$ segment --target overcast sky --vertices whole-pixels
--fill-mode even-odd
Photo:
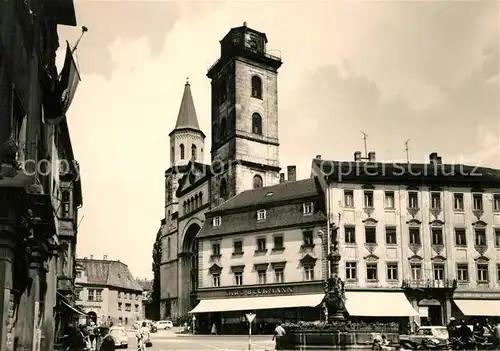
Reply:
[[[169,134],[175,123],[186,77],[189,77],[200,124],[207,137],[205,160],[210,158],[210,84],[205,72],[219,56],[219,41],[231,29],[246,21],[249,27],[265,32],[269,39],[268,48],[282,53],[284,63],[279,72],[279,102],[280,160],[282,167],[297,165],[299,177],[309,177],[311,158],[320,153],[325,159],[350,160],[354,151],[363,149],[361,130],[368,134],[368,149],[376,151],[378,161],[405,160],[404,142],[410,138],[410,158],[414,161],[426,159],[430,152],[437,151],[446,163],[461,162],[500,167],[499,122],[499,6],[497,1],[468,2],[408,1],[395,2],[285,1],[228,1],[224,2],[160,1],[80,1],[76,2],[78,23],[89,28],[79,47],[78,56],[82,79],[68,117],[76,157],[81,165],[84,197],[83,218],[79,229],[78,256],[103,255],[126,262],[135,276],[151,276],[151,249],[164,214],[164,172],[169,166]],[[81,28],[60,27],[61,48],[65,40],[75,43]],[[65,56],[59,51],[59,62]]]

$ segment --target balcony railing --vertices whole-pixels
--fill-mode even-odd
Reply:
[[[417,280],[407,279],[403,280],[402,287],[403,288],[417,289],[420,288],[432,288],[437,289],[441,288],[446,289],[457,289],[457,279],[450,280],[452,279],[438,280],[433,279],[421,280]]]

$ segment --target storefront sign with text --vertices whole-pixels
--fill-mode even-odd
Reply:
[[[226,296],[262,296],[271,295],[290,294],[294,293],[293,287],[270,287],[268,288],[254,288],[235,290],[229,290],[226,292]]]

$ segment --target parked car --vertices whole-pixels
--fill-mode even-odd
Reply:
[[[158,330],[159,329],[165,330],[173,328],[173,324],[172,321],[168,320],[163,320],[155,323]]]
[[[443,326],[423,326],[418,329],[414,335],[410,335],[401,337],[401,341],[408,341],[414,345],[420,345],[424,344],[429,341],[431,341],[435,344],[441,346],[446,345],[449,340],[449,334],[447,328]]]
[[[111,327],[109,332],[110,334],[113,338],[115,342],[115,347],[120,348],[128,348],[128,337],[126,329],[123,327]]]

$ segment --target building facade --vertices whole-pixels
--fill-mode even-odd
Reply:
[[[200,247],[196,237],[204,223],[206,211],[245,190],[279,184],[279,173],[277,91],[277,71],[281,64],[281,59],[268,54],[266,50],[267,38],[265,34],[247,27],[245,22],[243,26],[231,29],[221,42],[221,56],[206,74],[211,79],[211,125],[212,141],[210,162],[204,162],[205,134],[200,130],[189,83],[186,83],[175,128],[170,134],[170,167],[165,174],[165,217],[162,221],[160,239],[162,250],[160,273],[161,285],[161,318],[183,317],[198,304],[197,290],[199,282],[198,268]]]
[[[209,333],[214,323],[220,333],[248,333],[245,313],[252,312],[256,314],[256,333],[272,333],[278,321],[319,320],[322,314],[321,303],[324,297],[324,290],[326,259],[326,218],[324,206],[324,195],[317,179],[307,179],[245,191],[206,213],[206,220],[197,238],[200,248],[199,284],[197,292],[200,302],[190,313],[196,316],[198,333]]]
[[[404,294],[418,314],[412,317],[418,324],[445,325],[452,316],[462,315],[497,316],[500,303],[500,268],[499,264],[500,244],[500,171],[470,166],[443,164],[441,158],[435,153],[431,154],[429,164],[388,164],[375,162],[375,153],[370,153],[369,160],[361,160],[359,151],[355,156],[355,161],[343,162],[315,159],[312,164],[313,174],[321,176],[326,195],[330,228],[336,232],[342,258],[340,265],[340,275],[345,282],[348,312],[355,316],[400,316],[403,308],[394,303],[386,303],[383,312],[374,304],[363,303],[353,294],[363,292],[366,299],[373,301],[383,295],[389,292]]]
[[[94,323],[130,326],[143,319],[143,314],[142,310],[143,298],[142,294],[143,290],[139,283],[134,279],[126,264],[120,261],[108,260],[106,256],[101,259],[87,258],[77,259],[77,276],[76,280],[77,288],[77,304],[90,318]]]
[[[0,325],[0,350],[24,349],[37,350],[53,350],[56,327],[54,319],[54,308],[59,314],[57,297],[58,279],[57,265],[60,258],[59,234],[61,226],[55,207],[60,200],[54,198],[60,187],[59,177],[70,176],[75,170],[58,170],[58,164],[61,159],[57,151],[67,148],[68,143],[57,143],[54,138],[61,128],[79,79],[71,51],[67,45],[64,69],[59,73],[54,62],[58,44],[57,25],[76,26],[74,3],[69,0],[55,4],[38,1],[3,1],[0,5],[0,103],[0,142],[2,146],[0,178],[0,278],[0,311],[2,318]],[[66,92],[70,98],[65,100]]]

